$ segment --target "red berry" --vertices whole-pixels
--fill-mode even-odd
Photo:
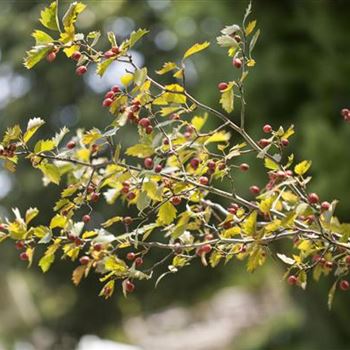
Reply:
[[[145,168],[150,169],[152,169],[154,165],[154,163],[152,159],[153,158],[148,158],[150,157],[144,159],[144,164]]]
[[[169,145],[169,139],[168,138],[164,138],[163,140],[163,144],[165,145]]]
[[[229,85],[225,82],[222,82],[218,84],[218,89],[221,91],[225,90],[228,86]]]
[[[19,257],[21,257],[19,258],[23,261],[27,261],[29,260],[29,256],[26,252],[22,252]]]
[[[135,286],[131,281],[127,280],[125,282],[125,289],[128,293],[132,293],[134,291],[135,287]]]
[[[127,117],[129,120],[134,120],[135,118],[135,114],[132,112],[128,112]]]
[[[236,214],[237,210],[237,209],[231,207],[227,209],[230,214]]]
[[[347,117],[348,113],[349,115],[350,110],[346,108],[344,108],[341,110],[341,114],[344,118]]]
[[[226,166],[225,163],[221,162],[218,164],[218,169],[220,170],[224,170]]]
[[[89,215],[84,215],[82,219],[84,223],[88,223],[91,219],[91,216]]]
[[[46,56],[47,61],[51,63],[52,62],[56,59],[56,53],[54,52],[50,52],[49,54],[48,52],[47,58]]]
[[[205,235],[204,239],[208,241],[215,239],[214,238],[213,234],[209,233]]]
[[[79,260],[80,264],[82,265],[86,265],[90,262],[90,258],[87,256],[82,256]]]
[[[80,76],[85,74],[87,71],[87,67],[83,65],[76,68],[76,74]]]
[[[101,251],[103,247],[103,244],[101,243],[96,243],[95,245],[94,243],[93,249],[96,251]]]
[[[100,194],[96,192],[94,192],[90,195],[92,196],[90,197],[92,202],[97,202],[99,200],[100,196]]]
[[[111,105],[113,102],[114,101],[110,98],[105,98],[107,99],[104,99],[102,104],[105,108],[106,107],[112,106]]]
[[[200,256],[203,254],[207,254],[208,253],[212,250],[212,246],[209,244],[205,244],[198,248],[196,254]]]
[[[21,240],[19,241],[17,241],[15,245],[16,249],[18,250],[22,250],[25,246],[25,242]]]
[[[113,91],[115,93],[119,93],[121,90],[119,86],[118,85],[114,85],[111,89],[111,91]]]
[[[203,176],[202,175],[199,179],[199,181],[201,185],[206,185],[204,186],[208,185],[209,181],[209,179],[207,177]]]
[[[233,222],[234,221],[230,220],[223,223],[223,225],[224,229],[228,229],[232,227],[233,226]]]
[[[328,211],[330,209],[331,205],[329,202],[325,201],[321,203],[321,209],[325,211]]]
[[[139,266],[143,265],[143,259],[141,257],[137,257],[135,260],[135,266],[139,267]]]
[[[76,61],[80,61],[79,60],[81,57],[81,53],[79,51],[75,51],[72,55],[71,58]]]
[[[128,259],[126,260],[133,261],[134,260],[136,256],[134,252],[129,252],[126,257]]]
[[[232,63],[234,67],[238,68],[238,69],[242,67],[242,63],[241,59],[237,58],[233,58]]]
[[[176,206],[180,205],[182,200],[181,201],[181,197],[177,196],[173,196],[175,197],[172,197],[170,201],[171,201],[172,204]]]
[[[112,50],[111,50],[109,50],[104,53],[104,58],[108,59],[116,55],[115,54]]]
[[[129,216],[125,216],[127,217],[124,217],[123,221],[125,225],[129,226],[132,225],[133,221],[133,219]]]
[[[267,139],[263,139],[265,138],[261,139],[260,139],[258,143],[261,147],[265,148],[266,147],[270,144],[270,141]]]
[[[281,142],[282,146],[287,147],[289,144],[289,140],[287,139],[281,139]]]
[[[193,134],[192,133],[194,132],[195,128],[193,125],[187,125],[186,128],[186,132]]]
[[[151,134],[153,132],[153,128],[150,124],[150,126],[147,126],[145,132],[146,130],[146,134]]]
[[[272,129],[272,126],[268,124],[267,124],[263,126],[263,132],[266,133],[271,133]]]
[[[246,163],[242,163],[241,165],[240,163],[239,169],[243,172],[248,171],[250,166]]]
[[[331,261],[326,261],[324,264],[325,267],[331,269],[333,268],[333,262]]]
[[[195,170],[197,169],[200,163],[200,160],[197,158],[192,158],[190,161],[190,163],[191,167]]]
[[[315,204],[319,202],[319,198],[317,194],[315,193],[310,193],[308,196],[308,202],[311,204]]]
[[[82,245],[83,244],[83,240],[79,237],[75,236],[74,241],[75,245],[78,246]]]
[[[207,163],[208,168],[212,170],[215,170],[216,166],[216,162],[212,160],[209,160]]]
[[[289,279],[287,280],[289,285],[296,285],[298,281],[297,277],[295,275],[291,275],[287,278]]]
[[[170,116],[170,119],[173,120],[179,120],[180,119],[180,115],[176,113],[172,113]]]
[[[120,47],[112,47],[111,50],[113,53],[117,55],[118,54],[121,52],[119,48]]]
[[[128,194],[129,190],[129,187],[125,186],[121,189],[121,191],[122,193],[127,194]]]
[[[157,164],[159,165],[156,165],[154,170],[156,173],[160,173],[161,172],[163,168],[161,164]]]
[[[350,255],[349,255],[345,257],[345,263],[349,265],[350,265]]]
[[[146,128],[151,125],[149,118],[143,118],[139,120],[138,124],[143,127]]]
[[[66,145],[67,148],[69,149],[73,149],[77,146],[76,145],[75,141],[69,141]]]
[[[341,280],[339,284],[339,286],[342,291],[346,291],[349,290],[350,286],[350,283],[346,280]]]
[[[136,198],[136,194],[133,192],[129,192],[127,195],[128,200],[130,200],[130,201]]]
[[[260,188],[258,186],[254,185],[249,188],[249,189],[252,194],[256,195],[260,193]]]
[[[105,94],[104,98],[105,96],[105,99],[109,98],[113,98],[115,94],[114,93],[113,91],[109,91]]]

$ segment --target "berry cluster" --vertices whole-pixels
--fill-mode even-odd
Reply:
[[[3,148],[0,148],[0,156],[1,156],[5,157],[10,158],[14,157],[17,146],[13,143]]]

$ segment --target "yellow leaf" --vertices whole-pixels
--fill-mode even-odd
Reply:
[[[101,226],[105,228],[112,226],[113,224],[119,222],[123,220],[123,217],[119,216],[114,216],[116,217],[113,217],[102,223]]]
[[[51,151],[56,146],[54,141],[52,140],[39,140],[36,144],[34,148],[34,152],[37,153],[39,153],[47,151]]]
[[[55,259],[55,258],[54,254],[45,254],[39,261],[39,266],[44,273],[48,271]]]
[[[247,66],[250,67],[254,67],[256,63],[257,62],[253,59],[249,59],[247,62]]]
[[[165,63],[164,63],[162,68],[161,69],[156,71],[157,74],[162,75],[177,68],[177,67],[176,63],[172,62],[167,62]]]
[[[208,116],[206,113],[204,117],[196,116],[194,116],[191,121],[191,123],[195,128],[198,131],[200,131],[205,124],[206,121]]]
[[[167,225],[173,222],[176,217],[177,211],[177,209],[168,201],[166,202],[160,206],[158,213],[157,220],[158,223],[162,225]]]
[[[263,214],[269,214],[272,206],[276,198],[277,197],[273,196],[262,200],[259,205],[259,208]]]
[[[269,158],[265,158],[264,163],[264,164],[267,169],[275,170],[279,169],[279,168],[278,164]]]
[[[124,273],[128,271],[128,267],[124,261],[120,259],[115,256],[110,256],[106,258],[104,264],[106,270],[111,271],[112,271],[117,274],[121,274]]]
[[[49,29],[57,31],[58,29],[56,21],[56,11],[57,5],[56,1],[55,1],[51,3],[50,6],[41,11],[41,16],[39,20],[43,26],[44,26]]]
[[[301,176],[305,174],[309,169],[311,166],[312,163],[313,162],[304,160],[304,161],[301,162],[297,164],[294,168],[295,173]]]
[[[233,227],[223,231],[221,234],[222,237],[225,238],[231,238],[235,236],[240,234],[241,232],[241,230],[239,226],[235,226]]]
[[[28,224],[39,214],[39,210],[36,208],[29,208],[26,212],[25,216],[25,220],[26,224]]]
[[[67,217],[64,216],[59,214],[57,214],[51,219],[49,228],[52,229],[59,227],[60,228],[64,228],[67,222]]]
[[[258,211],[253,211],[244,221],[241,226],[243,233],[250,236],[254,235],[256,231],[257,212]]]
[[[151,145],[141,144],[136,144],[130,147],[126,150],[126,154],[130,156],[134,156],[139,158],[143,158],[148,157],[153,155],[154,151],[152,146]]]
[[[142,190],[146,192],[148,197],[155,201],[161,201],[162,199],[162,188],[159,188],[156,183],[150,180],[151,181],[144,182],[142,186]]]
[[[29,120],[28,124],[27,129],[23,137],[24,142],[27,143],[30,139],[36,132],[41,126],[45,124],[45,121],[39,118],[33,118]]]
[[[73,271],[72,275],[72,279],[73,283],[75,286],[79,285],[79,284],[81,280],[84,275],[86,269],[86,265],[80,265]]]
[[[246,36],[249,36],[253,31],[256,25],[257,21],[255,20],[251,21],[250,21],[247,26],[246,25],[245,32]]]
[[[230,82],[227,88],[221,92],[220,105],[221,103],[222,107],[225,111],[229,113],[233,111],[234,109],[234,99],[233,84],[234,83]]]
[[[48,164],[40,164],[38,167],[42,172],[47,179],[54,183],[58,185],[61,177],[59,168],[53,164],[46,163]]]
[[[208,42],[204,42],[200,44],[198,43],[197,43],[187,50],[184,55],[184,59],[189,57],[190,56],[207,48],[211,44]]]
[[[123,75],[120,79],[121,83],[126,87],[131,84],[131,81],[132,83],[134,77],[133,74],[129,73],[127,73]]]
[[[225,142],[229,140],[231,135],[230,134],[229,132],[221,131],[215,133],[208,138],[206,139],[205,144],[207,144],[217,142]]]

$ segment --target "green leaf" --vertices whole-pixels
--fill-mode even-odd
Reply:
[[[114,60],[114,58],[110,58],[105,60],[104,61],[97,64],[96,73],[100,76],[102,77],[109,66]]]
[[[43,163],[38,166],[38,168],[41,170],[45,177],[46,177],[52,182],[58,185],[60,181],[60,171],[58,167],[53,164],[48,164],[50,163],[44,164]]]
[[[149,32],[148,30],[144,29],[139,29],[135,32],[134,30],[131,34],[128,43],[129,48],[133,47],[136,43],[139,40],[146,34]]]
[[[56,15],[57,5],[56,1],[55,1],[50,4],[50,6],[41,11],[41,16],[39,20],[43,26],[44,26],[49,29],[53,30],[58,31],[58,26],[56,20]]]
[[[35,30],[32,34],[32,35],[35,39],[36,43],[36,45],[41,45],[51,43],[55,40],[48,34],[47,33],[40,30]]]
[[[84,11],[86,7],[87,6],[80,2],[75,2],[71,3],[68,9],[63,18],[63,24],[66,31],[74,31],[74,24],[76,21],[79,14]]]
[[[200,44],[198,43],[197,43],[190,48],[186,51],[183,58],[185,59],[196,53],[201,51],[209,47],[210,43],[208,42],[204,42]]]
[[[312,163],[311,161],[307,161],[305,160],[297,164],[294,168],[294,170],[296,174],[301,176],[305,174],[309,169],[311,167]]]
[[[165,63],[164,63],[162,68],[161,69],[156,71],[157,74],[161,75],[165,74],[170,71],[174,70],[176,67],[177,69],[177,67],[176,63],[172,62],[167,62]]]
[[[43,59],[45,58],[48,53],[51,49],[51,46],[43,45],[40,45],[32,47],[32,49],[26,52],[26,56],[24,60],[24,65],[27,69],[31,69],[33,67]]]
[[[168,201],[166,202],[160,206],[158,213],[157,220],[158,223],[162,225],[167,225],[173,222],[176,217],[177,211],[177,209]]]
[[[126,150],[126,154],[130,156],[134,156],[139,158],[143,158],[148,157],[153,155],[154,151],[154,150],[151,145],[141,144],[136,144],[130,147]]]
[[[231,82],[226,89],[222,91],[220,101],[220,103],[225,111],[229,113],[233,111],[234,109],[234,100],[233,83]]]

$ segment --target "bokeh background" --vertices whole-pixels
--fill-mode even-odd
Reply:
[[[327,310],[327,293],[332,281],[311,282],[306,292],[286,287],[282,279],[283,269],[276,260],[252,275],[248,275],[241,264],[234,262],[214,270],[196,264],[161,282],[157,290],[148,282],[138,284],[136,293],[126,300],[118,293],[107,302],[97,296],[100,286],[92,276],[76,289],[69,280],[73,264],[64,261],[57,264],[44,276],[37,267],[27,270],[19,260],[12,243],[5,243],[0,246],[0,349],[129,349],[115,342],[134,345],[131,349],[265,350],[272,349],[304,350],[323,349],[350,349],[349,315],[350,296],[338,291],[332,311]],[[350,0],[259,1],[253,1],[253,15],[262,31],[255,53],[256,65],[247,83],[248,129],[259,138],[262,125],[267,122],[274,126],[296,124],[296,134],[290,147],[298,160],[313,159],[311,188],[326,200],[339,199],[338,216],[345,221],[350,221],[350,155],[349,151],[350,125],[345,125],[338,113],[340,109],[350,105]],[[33,43],[30,33],[41,25],[36,20],[47,1],[0,0],[0,131],[15,123],[25,124],[30,117],[41,117],[47,121],[45,136],[49,137],[60,127],[104,127],[108,121],[108,112],[101,107],[102,96],[112,84],[117,83],[123,67],[114,65],[104,80],[89,74],[82,79],[75,77],[73,64],[60,55],[54,63],[41,62],[32,72],[21,66],[24,53]],[[217,83],[231,78],[232,67],[224,52],[214,42],[221,27],[241,21],[248,1],[224,0],[97,0],[84,2],[90,5],[78,21],[81,32],[95,29],[112,30],[120,40],[139,27],[151,29],[151,34],[135,48],[134,57],[139,64],[146,64],[150,70],[159,69],[165,61],[177,59],[193,43],[209,40],[214,43],[206,52],[195,56],[189,63],[188,82],[191,92],[209,105],[218,106]],[[51,208],[59,191],[54,185],[43,189],[40,174],[23,162],[15,175],[0,169],[0,214],[9,215],[11,206],[23,210],[34,205],[43,211],[39,220],[46,223],[52,213]],[[243,195],[251,183],[264,183],[263,173],[258,168],[243,178],[237,178]],[[101,205],[96,220],[103,220],[104,209]],[[112,341],[98,346],[97,337]]]

